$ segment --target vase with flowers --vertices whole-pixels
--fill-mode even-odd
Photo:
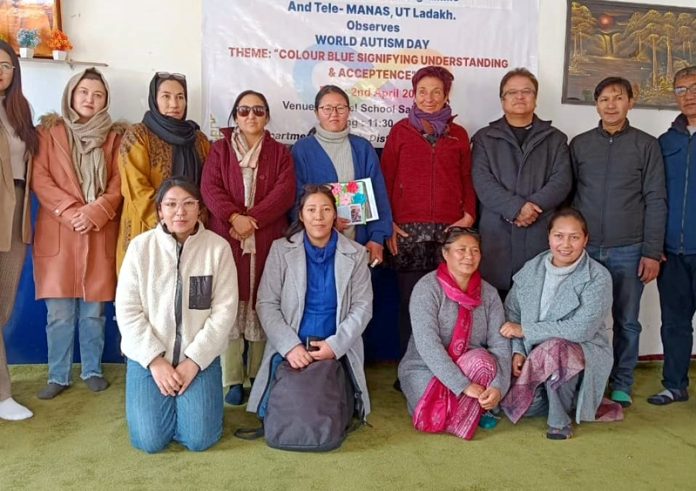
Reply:
[[[17,31],[17,41],[19,46],[20,56],[23,58],[33,58],[34,54],[34,49],[39,45],[40,41],[39,33],[37,29],[28,29],[22,28]]]
[[[67,57],[67,52],[73,49],[73,47],[67,35],[62,31],[58,29],[53,29],[50,33],[46,40],[46,45],[53,50],[53,58],[56,60],[65,60]]]

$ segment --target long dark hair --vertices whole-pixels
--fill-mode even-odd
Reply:
[[[14,69],[11,83],[5,92],[4,106],[7,116],[9,122],[18,137],[25,143],[26,149],[32,156],[36,154],[38,150],[38,135],[35,127],[33,123],[30,106],[22,91],[21,73],[21,69],[19,61],[12,47],[4,41],[0,41],[0,49],[8,54]]]
[[[310,184],[304,185],[298,208],[298,217],[290,226],[286,232],[285,236],[288,241],[292,242],[291,237],[296,233],[305,229],[304,223],[299,219],[303,208],[310,195],[317,194],[321,194],[327,197],[333,206],[334,213],[337,213],[336,202],[331,190],[330,186],[326,185]]]

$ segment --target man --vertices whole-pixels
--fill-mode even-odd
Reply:
[[[688,373],[693,339],[692,319],[696,310],[696,65],[677,71],[674,80],[674,93],[681,114],[677,117],[668,131],[659,137],[659,141],[664,159],[667,184],[668,216],[665,241],[666,261],[658,278],[662,322],[661,333],[664,353],[663,384],[665,390],[648,398],[650,404],[661,405],[688,400],[687,388],[689,383]]]
[[[613,287],[613,302],[612,309],[614,362],[610,379],[611,399],[626,407],[632,403],[633,372],[638,360],[641,326],[638,320],[640,301],[644,285],[655,279],[659,273],[663,244],[666,214],[664,167],[657,139],[629,125],[627,115],[634,103],[632,87],[628,80],[618,77],[607,77],[598,84],[594,92],[597,111],[601,119],[597,127],[579,135],[571,141],[570,148],[576,187],[573,204],[587,219],[589,230],[589,241],[587,252],[606,267],[612,275]]]
[[[504,299],[511,286],[512,277],[527,261],[548,248],[547,231],[548,220],[556,209],[566,198],[571,188],[572,174],[568,152],[566,135],[552,126],[550,121],[542,121],[535,114],[538,86],[537,78],[525,68],[517,68],[507,73],[501,81],[499,92],[504,116],[476,133],[473,139],[472,174],[475,189],[481,205],[479,226],[484,250],[480,268],[483,278],[497,288]]]

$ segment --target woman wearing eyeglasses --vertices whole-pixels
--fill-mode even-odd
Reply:
[[[123,126],[113,124],[108,112],[111,97],[108,85],[102,74],[92,67],[71,77],[64,91],[62,102],[62,117],[52,113],[43,117],[39,133],[39,150],[35,158],[32,176],[32,188],[40,203],[33,248],[34,277],[37,299],[45,299],[47,311],[48,383],[38,394],[39,399],[52,399],[70,386],[76,324],[79,332],[81,377],[92,392],[105,390],[109,386],[102,373],[101,360],[105,339],[105,303],[114,300],[116,282],[115,267],[115,254],[119,215],[122,199],[117,161]]]
[[[420,431],[436,433],[447,432],[468,440],[473,438],[481,417],[486,411],[495,408],[509,387],[511,364],[511,343],[500,334],[499,330],[505,321],[503,306],[495,288],[481,279],[478,269],[481,258],[480,236],[473,229],[457,227],[448,228],[441,251],[444,261],[436,270],[424,276],[414,287],[410,302],[410,312],[413,329],[406,353],[398,367],[399,379],[415,428]]]
[[[449,101],[454,76],[443,67],[427,66],[417,71],[412,80],[415,97],[409,116],[395,124],[387,138],[382,157],[382,165],[394,217],[394,234],[389,238],[388,246],[392,256],[389,261],[397,272],[400,300],[399,328],[401,352],[405,351],[410,335],[409,299],[414,286],[420,278],[438,266],[440,246],[445,229],[451,226],[473,226],[476,215],[476,200],[471,177],[471,163],[468,134],[464,128],[455,123]]]
[[[191,450],[202,451],[218,442],[223,433],[223,401],[219,356],[226,349],[229,335],[237,310],[237,282],[235,265],[228,243],[216,234],[206,229],[200,221],[202,206],[199,188],[185,178],[171,178],[164,181],[157,192],[154,201],[160,222],[157,227],[134,238],[126,253],[119,277],[115,304],[119,327],[122,337],[121,349],[127,358],[126,387],[126,416],[131,442],[134,447],[149,453],[161,451],[174,440]]]
[[[31,243],[30,202],[30,195],[29,191],[32,171],[32,157],[38,151],[38,136],[33,124],[30,106],[22,91],[21,68],[13,47],[0,40],[0,310],[0,419],[9,420],[22,420],[32,417],[32,412],[12,399],[11,385],[2,331],[11,317],[22,270],[25,260],[27,244]]]
[[[376,265],[383,262],[383,249],[385,240],[392,235],[391,211],[377,154],[371,144],[364,138],[350,134],[348,123],[350,112],[350,104],[348,96],[340,87],[328,85],[321,88],[315,98],[315,114],[319,123],[310,135],[298,141],[292,148],[298,191],[308,184],[322,184],[351,181],[359,179],[370,178],[372,182],[379,218],[364,225],[349,226],[350,221],[344,218],[338,218],[336,225],[338,231],[366,246],[369,253],[369,264]]]
[[[124,201],[118,240],[117,265],[118,271],[129,243],[135,236],[156,226],[158,219],[154,203],[155,191],[163,180],[171,176],[182,176],[199,186],[202,167],[210,148],[210,143],[194,121],[186,120],[187,108],[187,84],[184,74],[157,72],[150,83],[148,101],[149,109],[145,114],[141,123],[131,126],[123,138],[119,161],[122,183],[121,189]]]
[[[270,118],[269,105],[264,95],[250,89],[241,93],[234,102],[230,116],[237,123],[235,127],[222,129],[223,138],[214,143],[203,170],[201,188],[206,205],[210,213],[208,227],[230,243],[238,271],[239,308],[231,335],[231,345],[222,358],[223,386],[230,387],[224,400],[233,405],[242,404],[244,396],[243,387],[247,374],[253,384],[262,358],[266,338],[255,310],[258,286],[272,242],[283,235],[288,225],[287,215],[295,200],[295,177],[290,153],[285,146],[274,140],[265,128]],[[247,364],[246,370],[243,362],[245,349]]]

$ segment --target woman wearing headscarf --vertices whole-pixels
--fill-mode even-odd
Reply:
[[[122,178],[122,190],[124,205],[119,232],[117,254],[117,269],[119,269],[129,242],[140,233],[155,228],[158,219],[154,201],[155,191],[165,179],[172,176],[183,177],[199,186],[203,163],[208,155],[210,144],[195,122],[187,119],[187,87],[185,75],[175,73],[157,72],[151,81],[148,100],[149,109],[145,114],[141,123],[131,126],[124,136],[119,159],[119,167]]]
[[[0,419],[9,420],[22,420],[32,417],[32,412],[15,401],[12,396],[11,385],[2,332],[11,316],[26,254],[26,245],[31,242],[30,203],[29,187],[31,178],[32,160],[38,149],[38,136],[33,124],[30,106],[22,91],[20,63],[12,47],[0,40]]]
[[[238,272],[239,306],[236,322],[232,330],[230,347],[222,357],[223,386],[230,387],[225,399],[229,404],[238,405],[244,401],[243,384],[247,375],[253,383],[262,359],[266,337],[260,324],[255,308],[258,286],[272,242],[282,236],[288,226],[288,213],[295,200],[295,180],[292,159],[287,148],[275,140],[265,128],[270,118],[269,104],[263,94],[248,89],[239,95],[233,104],[231,115],[237,126],[222,129],[223,138],[214,143],[204,169],[201,186],[204,201],[209,210],[209,228],[230,242]],[[243,359],[245,350],[247,363],[246,371]]]
[[[49,384],[38,393],[40,399],[52,399],[70,386],[75,326],[78,324],[82,369],[81,376],[90,390],[97,392],[108,388],[108,382],[103,378],[101,366],[105,327],[104,304],[114,299],[116,282],[114,263],[119,213],[122,201],[117,161],[122,128],[114,126],[108,112],[110,96],[107,82],[99,71],[91,67],[69,79],[62,98],[62,117],[52,113],[43,117],[39,133],[39,150],[35,158],[31,185],[40,203],[33,249],[34,273],[37,299],[46,299]]]
[[[445,67],[427,66],[417,71],[412,80],[414,92],[414,103],[408,116],[394,125],[386,140],[381,162],[392,211],[394,232],[387,242],[388,248],[392,255],[390,262],[397,272],[400,300],[399,329],[402,355],[404,353],[411,333],[409,310],[409,299],[415,284],[427,273],[437,268],[440,260],[440,248],[446,229],[452,226],[471,227],[476,217],[476,199],[471,176],[471,159],[468,135],[464,128],[453,122],[455,117],[449,104],[449,97],[454,77]]]

